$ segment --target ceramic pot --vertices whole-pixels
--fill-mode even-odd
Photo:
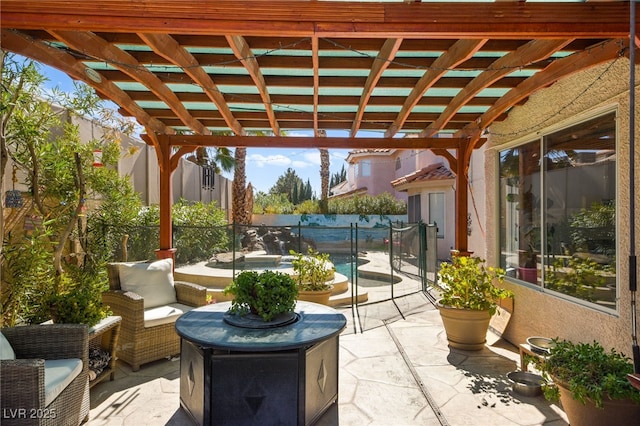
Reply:
[[[477,310],[454,308],[438,304],[438,308],[440,313],[450,346],[457,349],[468,350],[481,350],[485,347],[487,333],[491,316],[489,310]]]
[[[615,400],[609,399],[606,395],[603,399],[603,408],[598,408],[593,401],[587,399],[585,405],[573,398],[572,392],[564,385],[555,381],[560,391],[560,401],[571,425],[590,426],[613,425],[631,425],[636,424],[640,418],[640,404],[637,404],[627,399],[623,400]]]
[[[329,300],[332,292],[332,288],[328,290],[316,291],[310,290],[312,291],[304,290],[299,290],[298,295],[298,300],[310,302],[327,305],[329,304]]]

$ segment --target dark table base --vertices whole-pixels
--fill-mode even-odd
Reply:
[[[204,348],[182,338],[180,396],[182,406],[198,425],[279,425],[337,424],[339,334],[311,346],[288,350],[267,352],[240,352]]]

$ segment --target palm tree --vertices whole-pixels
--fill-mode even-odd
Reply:
[[[232,199],[233,213],[233,222],[237,224],[248,224],[249,222],[245,204],[246,196],[246,147],[236,147],[234,159],[235,159],[235,169],[232,189],[233,195]]]
[[[235,162],[230,150],[226,147],[201,147],[203,146],[197,148],[195,155],[195,163],[201,166],[205,166],[212,167],[218,175],[221,171],[229,172],[234,169]]]
[[[329,153],[328,149],[324,148],[319,148],[320,154],[320,171],[321,183],[320,206],[321,213],[325,214],[328,213],[328,201],[329,189],[330,167],[330,160]],[[323,130],[318,130],[318,137],[326,137],[326,132]]]

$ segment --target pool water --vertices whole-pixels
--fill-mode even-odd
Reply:
[[[252,270],[261,271],[266,269],[273,270],[282,270],[292,268],[292,256],[282,256],[281,260],[278,264],[271,262],[256,262],[254,259],[251,263],[239,262],[235,262],[235,269],[240,270]],[[351,264],[349,255],[340,254],[338,255],[331,255],[330,257],[336,269],[337,273],[350,277],[351,275]],[[210,263],[206,265],[209,267],[221,269],[233,269],[234,265],[231,263]],[[358,266],[367,263],[368,261],[362,259],[358,259]]]

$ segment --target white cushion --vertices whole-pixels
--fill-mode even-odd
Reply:
[[[45,360],[45,406],[47,406],[56,399],[59,394],[78,376],[82,370],[82,360],[74,358],[72,359],[65,359]]]
[[[169,258],[149,263],[121,263],[118,265],[120,282],[122,290],[133,292],[141,296],[144,300],[144,305],[145,309],[152,308],[177,302],[174,285],[173,270],[173,260]]]
[[[0,360],[11,360],[15,359],[15,353],[13,349],[10,344],[10,343],[2,333],[0,333]]]
[[[174,323],[180,315],[193,309],[193,307],[178,303],[175,303],[167,305],[145,310],[144,315],[144,327],[151,327],[169,323]]]

